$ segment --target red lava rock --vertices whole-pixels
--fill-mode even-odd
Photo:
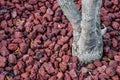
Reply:
[[[51,10],[53,9],[48,8],[46,12],[46,14],[53,15],[55,13]]]
[[[3,29],[7,27],[7,22],[5,20],[1,22],[1,26]]]
[[[88,71],[88,69],[84,67],[82,67],[81,72],[82,74],[86,74]]]
[[[16,56],[14,54],[10,54],[8,57],[9,64],[10,63],[11,63],[15,64],[17,61]]]
[[[73,79],[77,77],[76,71],[73,69],[72,70],[71,69],[69,73],[72,78]]]
[[[114,58],[116,61],[120,61],[120,56],[115,55]]]
[[[0,80],[5,80],[5,75],[1,74],[0,75]]]
[[[68,66],[70,70],[72,69],[76,69],[77,67],[76,63],[69,63]]]
[[[8,49],[4,46],[0,49],[0,52],[2,56],[6,56],[10,54],[9,53]]]
[[[37,2],[37,0],[29,0],[29,3],[32,4],[36,4]]]
[[[114,76],[116,72],[115,73],[115,69],[111,67],[107,67],[105,71],[107,75],[108,74],[110,76]]]
[[[112,2],[108,1],[105,1],[104,5],[106,6],[104,7],[111,7],[112,6]]]
[[[41,12],[44,13],[45,13],[47,9],[45,8],[47,7],[44,6],[40,7]]]
[[[113,22],[112,25],[113,28],[117,30],[119,29],[120,25],[118,22]]]
[[[109,79],[109,76],[107,74],[103,73],[98,76],[100,80]]]
[[[20,38],[24,35],[23,34],[22,32],[16,32],[14,33],[15,37],[16,38]]]
[[[54,73],[54,69],[52,65],[52,63],[48,62],[50,63],[44,63],[44,65],[43,65],[46,71],[50,74]]]
[[[67,63],[68,61],[69,63],[70,56],[66,55],[65,54],[62,58],[62,61]]]
[[[87,68],[90,69],[95,69],[95,65],[91,63],[87,65]]]
[[[71,78],[69,74],[67,73],[65,73],[65,75],[64,80],[71,80]]]
[[[31,11],[32,10],[34,9],[33,6],[27,3],[25,3],[25,7],[26,9]]]
[[[119,77],[120,76],[116,75],[112,77],[112,80],[119,80]]]
[[[60,70],[64,72],[67,68],[67,64],[64,62],[62,62],[59,64]]]
[[[22,72],[21,77],[25,79],[28,78],[29,74],[26,72],[24,73],[23,74]]]
[[[118,62],[113,60],[112,59],[109,63],[109,66],[116,68],[118,64]]]
[[[103,66],[97,68],[97,69],[99,72],[100,73],[104,73],[105,69],[106,71],[107,66],[103,65]]]
[[[62,79],[63,77],[63,73],[62,72],[58,72],[57,75],[57,76],[58,79]]]
[[[65,44],[62,46],[62,50],[67,51],[68,49],[68,44]]]
[[[18,44],[12,43],[11,42],[8,46],[8,49],[12,51],[14,51],[18,48]]]
[[[116,5],[120,4],[119,3],[119,0],[112,0],[112,2]]]
[[[20,43],[19,47],[20,45],[20,50],[22,53],[26,53],[28,49],[28,45],[25,43]]]
[[[57,77],[56,76],[52,76],[48,79],[51,80],[57,80]]]
[[[54,48],[55,51],[58,51],[60,49],[60,45],[56,44]]]
[[[118,43],[118,41],[114,38],[113,37],[112,42],[113,47],[117,47]]]
[[[44,47],[48,47],[52,42],[49,40],[48,40],[44,42]]]
[[[72,56],[71,59],[73,63],[77,63],[78,59],[77,56]]]
[[[6,63],[6,61],[7,61],[5,57],[0,56],[0,67],[5,67]]]
[[[100,61],[96,60],[95,62],[94,60],[94,65],[97,67],[101,67],[102,65],[102,63]]]
[[[120,76],[120,66],[117,66],[116,71],[119,76]]]

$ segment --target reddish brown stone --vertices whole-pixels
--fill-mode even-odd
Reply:
[[[5,75],[1,74],[0,75],[0,80],[5,80]]]
[[[51,15],[55,14],[54,13],[52,9],[48,8],[46,12],[46,14]]]
[[[15,64],[17,60],[15,55],[14,54],[10,54],[8,57],[9,64],[10,63],[11,63]]]
[[[112,43],[113,47],[117,47],[118,43],[118,41],[114,38],[112,38]]]
[[[71,78],[69,74],[67,73],[65,73],[65,75],[64,80],[71,80]]]
[[[62,79],[63,77],[63,73],[62,72],[58,72],[57,75],[57,76],[58,79]]]
[[[77,77],[76,71],[73,69],[72,70],[71,69],[69,73],[72,78],[73,79]]]
[[[100,61],[96,60],[95,62],[94,60],[94,65],[98,67],[101,67],[102,65],[102,63]]]
[[[90,69],[95,69],[95,65],[91,63],[87,65],[87,68]]]
[[[23,34],[22,32],[15,32],[14,36],[15,34],[15,38],[20,38],[24,35]]]
[[[18,48],[18,44],[12,43],[11,42],[8,46],[8,49],[12,51],[14,51]]]
[[[116,75],[112,77],[112,80],[119,80],[119,77],[120,76]]]
[[[67,51],[68,49],[68,44],[65,44],[62,46],[62,50]]]
[[[70,70],[72,69],[76,69],[77,68],[77,64],[75,63],[69,63],[68,66]]]
[[[7,27],[7,22],[5,20],[1,22],[1,26],[3,29]]]
[[[62,62],[59,64],[60,70],[64,72],[67,68],[67,64],[64,62]]]
[[[55,51],[58,51],[60,49],[60,45],[56,44],[54,48]]]
[[[43,65],[46,71],[50,74],[54,73],[54,69],[52,63],[50,62],[48,63],[44,63]]]
[[[0,52],[2,56],[6,56],[10,54],[9,53],[8,49],[4,46],[2,46],[2,49],[1,47]]]
[[[23,74],[22,72],[21,77],[25,79],[28,78],[29,74],[26,72],[24,73]]]
[[[40,7],[41,12],[44,13],[45,13],[47,9],[45,8],[47,7],[44,6]]]
[[[112,59],[109,63],[109,66],[112,67],[116,68],[118,66],[118,62],[113,60]]]
[[[77,56],[72,56],[71,59],[73,63],[77,63],[78,59]]]
[[[70,57],[71,56],[65,55],[62,57],[62,61],[67,63],[69,61]]]
[[[104,73],[105,69],[106,71],[107,66],[103,65],[103,66],[97,68],[97,69],[99,72],[100,73]]]
[[[107,74],[103,73],[98,76],[100,80],[109,79],[109,76]]]
[[[24,43],[20,43],[19,46],[20,46],[20,50],[22,53],[26,53],[28,49],[28,44]]]
[[[86,74],[88,71],[88,69],[84,67],[82,67],[81,72],[82,74]]]
[[[119,76],[120,76],[120,66],[117,66],[116,71]]]
[[[120,56],[115,55],[114,58],[116,61],[120,61]]]
[[[44,42],[44,47],[48,47],[52,42],[49,40],[48,40]]]
[[[107,75],[108,74],[110,76],[114,76],[116,72],[115,73],[115,69],[111,67],[107,67],[105,71]]]
[[[119,29],[120,25],[119,23],[115,22],[113,22],[112,25],[113,28],[117,30]]]
[[[0,57],[0,67],[5,67],[6,63],[6,58],[1,56]]]

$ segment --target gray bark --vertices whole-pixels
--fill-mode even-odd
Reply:
[[[72,49],[72,54],[78,56],[79,60],[85,63],[87,63],[97,59],[100,59],[102,57],[103,49],[102,35],[100,27],[100,19],[99,14],[102,0],[82,0],[82,21],[80,16],[81,16],[76,7],[73,1],[71,0],[57,0],[60,5],[61,8],[68,19],[71,23],[73,27],[73,39],[74,37]],[[74,33],[77,32],[77,34]]]

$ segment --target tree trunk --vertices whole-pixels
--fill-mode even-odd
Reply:
[[[80,13],[78,13],[78,11],[73,1],[71,0],[57,0],[61,8],[68,19],[72,25],[73,27],[73,39],[74,37],[72,49],[72,54],[78,56],[79,60],[85,63],[87,63],[97,59],[100,59],[102,57],[103,49],[102,34],[101,35],[100,23],[99,14],[102,0],[82,0],[82,19],[81,21]]]

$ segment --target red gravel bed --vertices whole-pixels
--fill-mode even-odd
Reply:
[[[0,80],[120,80],[120,25],[120,1],[118,0],[103,0],[103,3],[101,9],[101,24],[104,24],[108,29],[107,28],[107,33],[103,36],[104,46],[104,54],[102,59],[101,60],[97,60],[87,65],[82,64],[78,59],[76,56],[72,56],[71,54],[72,40],[73,40],[72,33],[72,26],[63,14],[59,6],[56,1],[57,0],[1,0],[0,3]],[[79,10],[81,9],[81,2],[80,0],[76,0],[76,4]]]

